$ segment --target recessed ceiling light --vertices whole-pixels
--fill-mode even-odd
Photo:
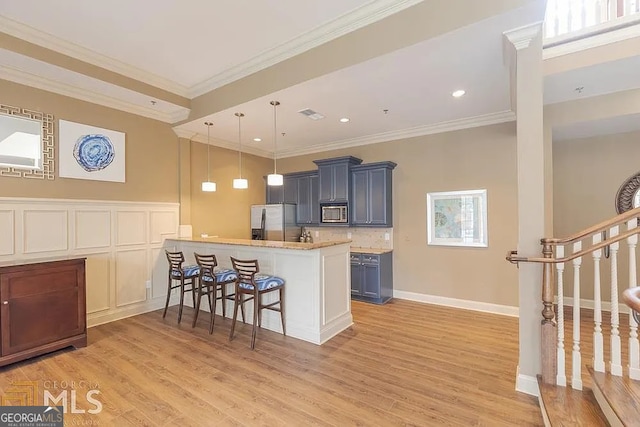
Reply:
[[[463,90],[457,90],[452,93],[452,95],[453,97],[458,98],[463,96],[466,92]]]
[[[345,117],[342,118],[338,120],[342,123],[346,123],[350,121],[350,119]]]
[[[253,141],[257,142],[261,142],[263,140],[260,138],[254,138]]]

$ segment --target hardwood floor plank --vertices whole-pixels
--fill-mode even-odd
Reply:
[[[202,316],[195,328],[191,328],[193,309],[185,308],[182,325],[177,325],[177,309],[172,306],[165,320],[158,311],[91,328],[89,332],[89,346],[79,350],[59,352],[0,370],[0,390],[5,390],[15,381],[26,378],[40,380],[85,380],[98,383],[103,410],[98,414],[70,414],[74,421],[98,421],[101,425],[268,426],[336,426],[355,425],[378,426],[414,426],[543,425],[536,398],[515,392],[514,386],[518,352],[517,319],[398,300],[382,306],[353,302],[354,325],[320,347],[266,330],[259,330],[254,352],[249,349],[251,325],[238,324],[235,340],[228,341],[230,319],[217,318],[213,334],[209,336],[207,316]],[[92,406],[84,402],[78,406],[86,410]]]

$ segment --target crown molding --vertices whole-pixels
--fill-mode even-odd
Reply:
[[[509,122],[517,120],[514,111],[504,111],[495,113],[426,125],[371,135],[319,145],[297,149],[289,149],[279,150],[278,154],[278,158],[284,158],[317,153],[332,150],[341,149],[365,145],[391,141],[447,132],[491,125]]]
[[[117,99],[103,94],[80,88],[64,83],[30,73],[26,71],[13,68],[0,64],[0,79],[6,80],[65,96],[123,111],[168,123],[176,123],[175,117],[188,116],[189,110],[180,107],[171,113],[161,112],[153,109]]]
[[[281,62],[351,32],[383,19],[400,11],[422,2],[424,0],[377,0],[339,17],[310,31],[262,53],[241,64],[230,68],[204,81],[189,88],[186,96],[193,98],[204,94],[215,89]]]
[[[640,17],[633,15],[626,20],[621,24],[614,21],[573,33],[545,40],[543,47],[543,59],[549,59],[614,43],[640,37]]]
[[[0,15],[0,27],[2,32],[12,36],[82,61],[148,84],[187,98],[189,90],[187,87],[165,78],[125,63],[118,60],[59,38],[47,33]]]
[[[506,31],[503,34],[506,39],[518,50],[524,49],[530,47],[531,41],[541,33],[543,21],[539,21],[532,24]]]
[[[207,144],[207,136],[184,129],[178,128],[172,128],[178,137],[188,139],[191,141],[200,143]],[[230,142],[222,139],[211,137],[210,140],[210,145],[234,151],[238,151],[238,142]],[[273,157],[273,152],[249,146],[243,144],[242,153],[255,155],[260,157],[271,158]]]

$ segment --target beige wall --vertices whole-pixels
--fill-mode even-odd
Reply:
[[[0,103],[13,106],[32,109],[53,114],[57,148],[58,120],[62,119],[120,131],[126,133],[126,183],[118,183],[62,178],[58,178],[58,157],[56,152],[56,179],[50,180],[0,177],[0,197],[23,197],[141,201],[178,202],[178,189],[177,137],[168,124],[44,91],[6,81],[0,79]]]
[[[211,146],[210,158],[211,170],[211,180],[217,184],[217,191],[212,193],[201,192],[201,182],[207,179],[207,145],[191,141],[190,145],[191,161],[190,186],[191,196],[191,205],[190,216],[194,236],[198,236],[203,233],[233,238],[250,238],[250,204],[265,204],[265,182],[263,177],[268,174],[272,165],[272,160],[252,155],[243,154],[243,177],[249,180],[249,188],[245,190],[237,190],[232,188],[232,179],[238,177],[238,152]]]
[[[200,189],[201,180],[206,179],[207,163],[206,145],[180,139],[180,163],[178,159],[178,138],[168,124],[6,81],[0,80],[0,103],[54,114],[56,134],[56,149],[58,120],[62,119],[120,131],[126,133],[126,183],[117,183],[61,178],[57,176],[57,157],[56,162],[56,180],[47,180],[0,177],[0,197],[17,197],[164,202],[181,203],[181,224],[192,224],[195,236],[203,232],[226,237],[249,237],[249,205],[265,203],[265,186],[263,178],[270,170],[271,160],[251,155],[243,155],[243,176],[249,179],[249,190],[233,190],[231,185],[238,172],[238,161],[237,152],[211,146],[211,178],[218,183],[218,191],[214,193],[202,193]]]
[[[394,288],[397,290],[512,306],[518,306],[518,285],[516,268],[504,260],[505,254],[517,246],[517,195],[515,123],[504,124],[396,141],[283,159],[278,162],[279,168],[283,173],[315,169],[314,159],[351,155],[361,158],[365,163],[389,160],[398,164],[393,173],[394,243]],[[426,196],[427,192],[473,189],[488,189],[488,224],[489,248],[470,248],[426,246]]]
[[[640,147],[638,143],[640,132],[628,133],[583,139],[554,142],[554,236],[565,237],[589,227],[616,215],[615,198],[617,191],[626,179],[640,171]],[[591,257],[583,259],[581,274],[582,287],[581,298],[593,299],[593,268]],[[618,265],[620,289],[626,288],[628,284],[626,243],[622,242]],[[608,278],[610,265],[609,260],[603,258],[601,267],[603,282],[603,299],[609,301]],[[572,272],[570,266],[566,266],[565,283],[572,284]],[[573,295],[571,286],[567,286],[566,295]]]

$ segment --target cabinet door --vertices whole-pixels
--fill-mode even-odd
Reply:
[[[313,175],[309,177],[310,206],[309,224],[319,224],[320,220],[319,192],[319,179],[318,175]]]
[[[324,165],[318,167],[319,175],[319,197],[320,201],[333,201],[334,194],[333,189],[333,165]]]
[[[387,169],[376,169],[368,171],[368,186],[367,191],[368,197],[367,201],[368,207],[368,224],[373,225],[387,225],[388,223],[387,213],[388,209],[388,204],[392,202],[387,197]]]
[[[349,164],[345,163],[337,164],[332,166],[333,170],[334,186],[333,184],[334,189],[333,200],[338,201],[347,201],[349,194]]]
[[[380,297],[380,269],[378,264],[369,263],[364,259],[368,256],[363,256],[362,271],[362,295],[367,297],[378,298]]]
[[[298,200],[296,213],[296,220],[297,224],[307,224],[310,222],[311,214],[311,204],[310,181],[310,177],[301,177],[297,179],[297,200]]]
[[[86,324],[84,285],[84,269],[73,266],[65,266],[42,269],[24,270],[0,275],[0,283],[2,330],[2,357],[84,333]]]
[[[358,260],[354,260],[353,255],[351,258],[351,294],[358,296],[362,295],[362,266]]]
[[[266,185],[266,203],[269,204],[284,203],[284,186],[272,186]]]
[[[362,225],[367,224],[368,218],[368,202],[369,194],[368,175],[367,171],[358,171],[352,173],[352,188],[353,188],[350,206],[351,211],[350,216],[351,225]]]
[[[283,191],[284,195],[283,198],[283,202],[285,203],[298,204],[298,179],[294,177],[290,177],[284,176],[283,183]]]

